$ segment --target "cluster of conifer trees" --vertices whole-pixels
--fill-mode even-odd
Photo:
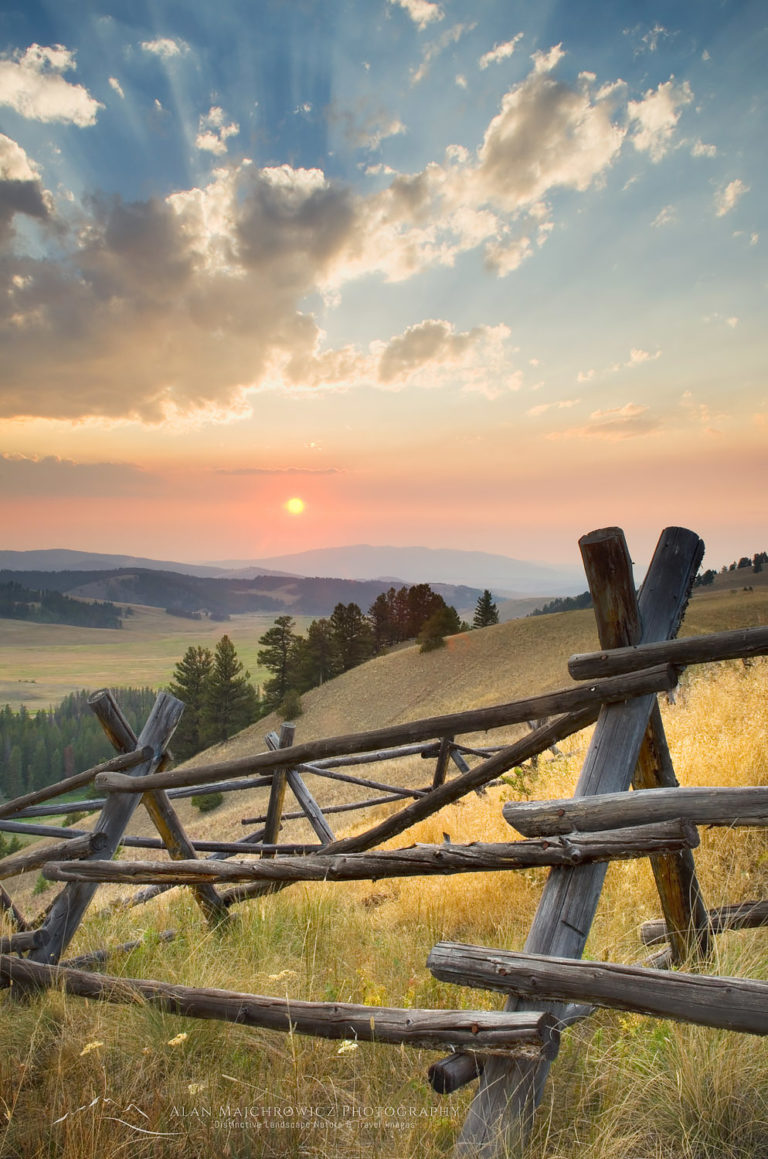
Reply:
[[[16,580],[0,583],[0,617],[27,620],[44,623],[58,623],[76,626],[102,628],[122,628],[121,610],[110,602],[86,601],[74,599],[54,590],[40,590],[27,588]]]
[[[0,795],[11,798],[48,785],[91,767],[114,756],[114,750],[88,704],[88,692],[81,691],[67,695],[57,708],[33,713],[23,706],[16,712],[7,704],[0,709]],[[148,688],[122,688],[114,691],[121,708],[132,727],[138,734],[155,700],[156,692]]]

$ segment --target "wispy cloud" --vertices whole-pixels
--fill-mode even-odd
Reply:
[[[406,11],[413,22],[422,30],[431,23],[442,20],[445,14],[440,4],[431,2],[431,0],[389,0],[390,4],[397,5]]]
[[[622,407],[595,410],[584,425],[550,433],[547,437],[551,439],[566,439],[593,438],[611,441],[618,441],[647,435],[655,432],[660,426],[660,420],[651,413],[648,407],[628,402]]]
[[[721,217],[732,211],[744,195],[750,191],[750,187],[744,183],[741,179],[734,179],[728,183],[721,189],[717,193],[715,197],[715,208],[716,216]]]
[[[492,64],[507,59],[512,56],[518,43],[523,38],[523,33],[521,32],[510,40],[496,45],[479,59],[478,64],[481,70],[485,70]]]
[[[86,463],[53,456],[40,457],[0,453],[0,484],[5,495],[17,498],[51,496],[61,497],[104,496],[122,496],[144,494],[159,487],[160,478],[132,464],[104,462]]]
[[[215,474],[231,476],[269,476],[292,475],[332,475],[345,473],[338,467],[320,468],[294,467],[259,468],[248,468],[219,468],[215,470]]]
[[[186,41],[180,38],[160,37],[154,39],[141,42],[141,48],[146,52],[166,60],[185,55],[190,52],[190,48]]]

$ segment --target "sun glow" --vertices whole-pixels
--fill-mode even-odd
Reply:
[[[300,515],[305,509],[305,503],[300,497],[293,497],[288,499],[284,505],[285,509],[292,515]]]

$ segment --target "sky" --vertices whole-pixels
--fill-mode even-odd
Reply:
[[[711,567],[766,548],[768,381],[766,377],[768,10],[762,0],[714,0],[617,3],[499,0],[133,0],[129,2],[2,0],[0,15],[0,545],[7,549],[62,547],[196,561],[247,559],[350,543],[466,548],[552,562],[575,562],[578,536],[600,526],[621,525],[636,559],[648,558],[662,527],[679,523],[702,534]]]

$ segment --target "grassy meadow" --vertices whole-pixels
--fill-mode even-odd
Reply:
[[[145,1006],[110,1006],[51,992],[20,1004],[0,997],[0,1156],[9,1159],[158,1156],[169,1159],[205,1159],[209,1156],[430,1159],[449,1154],[475,1086],[447,1097],[434,1094],[426,1082],[427,1066],[440,1055],[408,1048],[332,1042],[162,1014]],[[97,901],[67,954],[139,938],[140,948],[110,961],[109,973],[298,998],[401,1006],[499,1008],[499,995],[437,983],[424,966],[429,949],[442,938],[521,949],[547,871],[337,884],[305,884],[235,907],[233,920],[215,933],[207,928],[188,891],[173,890],[146,906],[105,915]],[[603,1010],[565,1033],[535,1124],[530,1155],[550,1159],[752,1159],[768,1155],[768,1045],[767,1040]],[[306,696],[297,738],[306,739],[507,699],[567,683],[565,659],[595,644],[590,611],[515,622],[452,640],[448,648],[424,656],[408,648],[362,666]],[[768,659],[703,666],[686,672],[676,704],[661,704],[675,767],[681,784],[768,784]],[[513,839],[500,813],[504,799],[568,795],[576,781],[589,736],[583,733],[563,743],[562,758],[545,757],[517,783],[470,795],[390,843]],[[637,930],[660,911],[649,866],[639,860],[611,865],[585,957],[632,963],[646,955]],[[709,829],[694,856],[708,906],[768,896],[768,840],[764,831]],[[768,592],[705,593],[692,601],[684,632],[701,632],[767,622]],[[768,978],[767,930],[720,934],[706,972]],[[222,808],[202,817],[181,801],[179,811],[193,836],[242,836],[240,818],[262,810],[264,793],[232,794]],[[363,775],[419,785],[429,781],[431,766],[415,758],[390,766],[368,766]],[[265,719],[215,753],[232,757],[262,747],[261,736],[274,722]],[[32,895],[33,880],[7,883],[24,912],[33,916],[53,894]],[[322,803],[362,791],[311,782]],[[339,836],[364,826],[343,813],[331,819]],[[174,942],[161,943],[157,933],[169,927],[179,931]],[[307,835],[298,822],[284,829],[286,839]],[[130,830],[151,832],[139,810]],[[103,897],[127,892],[114,886]]]

